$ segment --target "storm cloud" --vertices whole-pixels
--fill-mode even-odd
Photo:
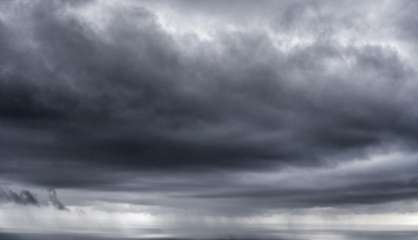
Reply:
[[[243,216],[291,208],[334,207],[344,209],[412,201],[418,196],[418,156],[416,151],[418,135],[418,82],[416,49],[418,33],[415,29],[418,19],[415,15],[418,5],[412,1],[282,1],[229,1],[120,1],[16,1],[0,2],[0,181],[41,188],[54,187],[76,192],[68,201],[78,204],[85,191],[95,192],[107,201],[144,202],[140,197],[123,198],[125,193],[152,196],[148,203],[176,209],[191,208],[213,215]],[[99,192],[108,192],[104,198]]]

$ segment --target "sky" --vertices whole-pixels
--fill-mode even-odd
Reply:
[[[309,229],[418,229],[418,94],[418,29],[418,2],[411,0],[342,0],[218,1],[50,0],[4,0],[0,5],[0,231],[21,233],[88,234],[112,237],[192,237],[259,236],[280,230]]]

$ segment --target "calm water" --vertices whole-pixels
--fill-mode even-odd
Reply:
[[[287,231],[275,233],[275,236],[265,237],[250,236],[250,237],[227,236],[224,238],[218,238],[223,240],[238,239],[251,240],[255,239],[266,240],[418,240],[418,231],[351,231],[347,230],[341,231],[318,231],[306,230],[304,231]],[[99,240],[134,239],[136,238],[112,238],[93,236],[72,234],[30,234],[0,233],[0,240]],[[188,239],[186,238],[159,238],[162,239]]]

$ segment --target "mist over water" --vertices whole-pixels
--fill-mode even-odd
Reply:
[[[269,236],[266,234],[258,234],[258,236],[244,236],[228,235],[216,238],[167,237],[162,237],[140,238],[131,237],[129,238],[97,236],[77,234],[30,234],[0,233],[0,240],[137,240],[198,240],[204,239],[207,240],[390,240],[394,239],[399,240],[416,240],[418,235],[418,231],[405,231],[401,230],[397,231],[373,231],[333,230],[326,231],[320,230],[302,230],[300,231],[288,231],[278,232]]]

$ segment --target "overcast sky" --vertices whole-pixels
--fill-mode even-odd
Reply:
[[[93,232],[103,234],[124,234],[138,236],[157,234],[168,236],[187,234],[202,235],[256,232],[260,229],[276,230],[274,226],[295,227],[307,225],[340,227],[344,225],[418,225],[418,65],[418,1],[343,1],[322,0],[244,1],[111,1],[7,0],[0,2],[0,199],[0,228],[21,232]],[[49,188],[55,188],[66,209],[62,211],[47,206]]]

